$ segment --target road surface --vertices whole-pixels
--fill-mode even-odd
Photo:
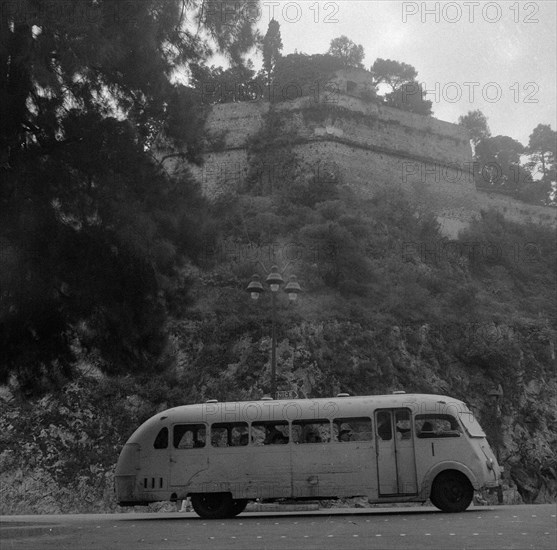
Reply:
[[[149,549],[163,550],[278,549],[293,550],[392,549],[396,550],[511,549],[555,550],[557,546],[556,527],[556,504],[489,507],[473,507],[461,514],[447,514],[429,507],[353,509],[330,509],[311,512],[244,513],[232,520],[202,520],[192,513],[135,513],[96,515],[6,516],[0,518],[1,550],[110,550]]]

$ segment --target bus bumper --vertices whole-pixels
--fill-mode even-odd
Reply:
[[[501,485],[501,479],[499,478],[500,479],[485,482],[484,487],[490,489],[495,488]]]
[[[115,490],[118,503],[122,506],[126,506],[133,505],[133,500],[135,496],[135,489],[136,475],[115,475]]]

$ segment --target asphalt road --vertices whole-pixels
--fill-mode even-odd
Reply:
[[[469,550],[482,549],[553,550],[557,549],[556,518],[557,506],[552,504],[490,507],[474,507],[461,514],[447,514],[430,507],[355,509],[331,509],[312,512],[245,513],[232,520],[202,520],[192,513],[174,513],[152,514],[133,513],[105,515],[7,516],[0,518],[1,550],[23,549],[82,550],[176,549],[211,550],[228,549],[249,550],[254,549],[323,550],[362,549],[371,550],[388,549]]]

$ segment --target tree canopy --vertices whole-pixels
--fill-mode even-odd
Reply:
[[[533,157],[534,162],[541,164],[542,176],[544,179],[549,176],[555,179],[555,165],[557,154],[557,132],[551,129],[550,125],[539,124],[533,131],[529,138],[528,151]]]
[[[362,45],[358,45],[344,35],[331,40],[329,49],[327,53],[341,60],[343,64],[343,67],[356,67],[361,68],[363,67],[362,62],[365,55],[364,50]]]
[[[389,106],[415,113],[423,115],[432,115],[432,101],[425,99],[426,93],[418,82],[413,81],[403,84],[392,92],[385,95],[385,103]]]
[[[491,133],[488,124],[487,119],[483,113],[479,110],[473,110],[475,111],[470,111],[465,115],[459,117],[458,124],[462,126],[468,130],[470,138],[475,145],[485,139],[491,137]]]
[[[309,55],[301,53],[295,53],[280,58],[275,67],[273,82],[273,101],[281,101],[287,99],[290,93],[295,97],[323,93],[327,85],[336,71],[343,68],[342,60],[329,54],[319,54]]]
[[[555,148],[555,131],[552,136],[550,126],[541,124],[536,127],[530,137],[529,147],[525,147],[518,141],[508,136],[491,136],[487,118],[479,109],[459,117],[458,123],[467,129],[473,145],[475,182],[477,186],[511,194],[521,200],[536,204],[548,205],[552,203],[552,186],[551,182],[555,180],[554,155],[550,148]],[[541,167],[542,177],[535,177]]]
[[[70,377],[76,356],[86,356],[108,372],[165,367],[165,320],[171,308],[187,303],[188,280],[179,273],[183,258],[196,259],[204,229],[203,201],[180,156],[195,162],[199,157],[199,131],[204,120],[194,90],[175,82],[176,70],[204,60],[212,51],[220,51],[239,63],[257,36],[246,15],[224,25],[216,3],[193,0],[145,0],[134,2],[77,0],[63,3],[63,10],[54,9],[56,2],[41,7],[31,0],[1,2],[0,9],[0,242],[0,347],[0,383],[13,374],[28,391]],[[161,158],[160,145],[177,152],[172,166]],[[194,19],[197,29],[185,24]]]
[[[281,51],[283,47],[280,31],[280,25],[276,20],[272,19],[269,23],[267,32],[262,42],[263,67],[269,84],[271,83],[273,72],[277,63],[281,56]]]
[[[414,67],[403,62],[399,62],[394,60],[378,58],[370,68],[372,74],[377,85],[384,82],[390,86],[392,93],[399,89],[403,84],[407,84],[415,81],[418,73]]]

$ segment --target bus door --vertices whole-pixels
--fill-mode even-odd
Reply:
[[[405,408],[385,409],[377,410],[375,414],[377,468],[379,496],[391,496],[417,493],[417,481],[415,461],[414,441],[412,433],[411,414],[410,410]]]

